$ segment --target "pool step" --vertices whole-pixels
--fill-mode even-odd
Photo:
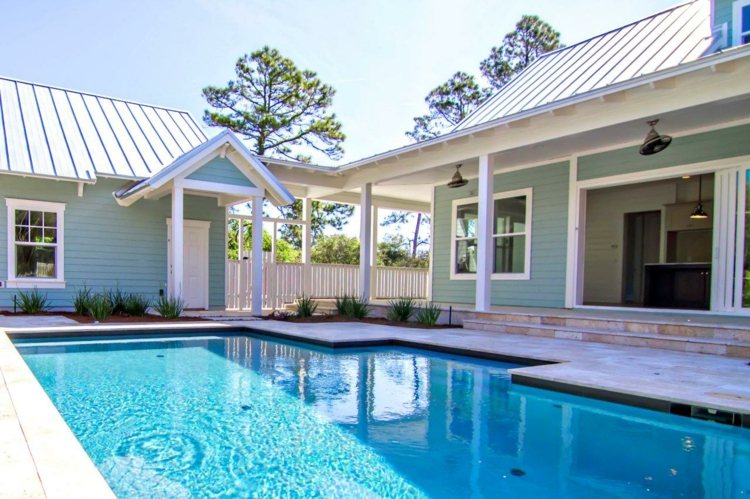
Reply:
[[[742,335],[738,338],[735,333],[721,332],[727,337],[711,337],[707,331],[699,331],[706,335],[678,335],[677,329],[667,329],[668,332],[660,332],[657,327],[656,332],[629,331],[626,324],[620,329],[601,327],[592,327],[597,322],[576,323],[582,319],[564,318],[566,323],[553,324],[540,320],[500,320],[498,315],[492,315],[492,319],[477,318],[463,321],[464,328],[502,333],[622,345],[655,348],[696,353],[701,353],[742,358],[750,358],[750,341]],[[711,326],[698,326],[703,329]],[[694,331],[681,330],[685,333]]]

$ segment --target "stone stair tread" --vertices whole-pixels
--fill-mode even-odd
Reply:
[[[496,312],[481,312],[482,315],[509,315],[521,317],[563,320],[577,320],[611,322],[624,322],[638,324],[654,324],[662,326],[674,326],[718,329],[735,330],[745,330],[750,331],[750,317],[748,317],[748,324],[726,323],[715,323],[698,316],[693,319],[681,320],[677,320],[666,317],[649,316],[648,318],[630,318],[592,314],[578,313],[569,315],[560,313],[548,312],[513,311],[513,312],[498,311]],[[489,319],[470,319],[473,320],[491,320]]]
[[[512,321],[503,321],[483,319],[465,319],[463,322],[465,328],[471,328],[471,324],[477,324],[495,326],[504,326],[520,328],[538,329],[558,331],[627,337],[693,343],[750,347],[750,342],[737,340],[710,338],[691,336],[678,336],[671,334],[645,333],[626,331],[603,329],[596,329],[564,325],[558,325]]]

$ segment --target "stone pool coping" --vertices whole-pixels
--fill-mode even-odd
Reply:
[[[253,320],[246,321],[157,324],[153,323],[135,324],[69,325],[63,321],[56,327],[47,322],[36,327],[10,328],[0,325],[0,482],[3,486],[0,496],[23,497],[113,497],[112,492],[13,345],[9,337],[72,336],[109,332],[117,334],[170,333],[219,333],[242,329],[336,348],[360,346],[391,345],[410,346],[519,363],[525,366],[510,370],[513,382],[553,389],[664,410],[664,403],[717,409],[742,415],[743,423],[750,422],[750,366],[745,359],[644,348],[502,334],[466,329],[423,330],[371,324],[333,323],[308,324]]]

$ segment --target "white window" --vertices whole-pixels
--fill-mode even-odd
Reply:
[[[738,0],[733,3],[733,45],[736,46],[742,45],[750,42],[750,0]]]
[[[530,279],[530,247],[532,188],[515,191],[495,194],[493,206],[494,227],[493,232],[493,279]]]
[[[8,271],[8,287],[19,287],[61,288],[65,286],[63,268],[63,219],[65,204],[59,203],[24,200],[6,198],[7,211]]]
[[[492,279],[501,280],[521,280],[530,278],[532,188],[508,192],[498,193],[493,196],[493,230]],[[453,200],[452,220],[451,263],[450,279],[476,279],[477,259],[478,197]]]
[[[451,279],[474,279],[477,271],[477,246],[478,198],[469,198],[453,201],[452,222]]]

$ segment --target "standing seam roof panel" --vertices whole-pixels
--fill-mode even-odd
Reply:
[[[160,164],[165,165],[171,160],[172,156],[163,139],[156,130],[151,122],[146,115],[144,111],[140,106],[128,103],[127,106],[134,119],[138,124],[141,130],[147,138],[159,160]]]
[[[83,98],[83,95],[75,93],[67,93],[67,96],[73,110],[75,117],[80,128],[80,132],[89,152],[95,173],[107,173],[114,174],[115,170],[102,139]]]
[[[710,26],[709,0],[694,0],[579,43],[543,55],[499,90],[494,95],[454,128],[459,130],[502,118],[632,79],[693,61],[706,54],[713,43]]]
[[[56,175],[50,154],[46,138],[33,89],[31,85],[25,84],[18,84],[19,105],[24,121],[27,144],[31,160],[32,172],[39,175],[52,176]]]
[[[53,102],[49,89],[45,87],[38,88],[34,87],[37,103],[47,140],[47,143],[55,170],[56,175],[71,178],[80,176],[76,171],[68,144],[62,131],[58,114]]]
[[[97,174],[139,179],[150,176],[170,164],[179,156],[207,140],[189,113],[43,85],[36,84],[0,77],[0,171],[88,181],[95,180]]]
[[[2,88],[0,88],[0,169],[8,171],[10,170],[10,165],[8,159],[7,145],[5,137],[4,115],[3,110],[3,95]]]
[[[69,100],[66,93],[56,89],[51,89],[51,97],[57,111],[61,127],[69,148],[71,156],[76,164],[76,172],[80,178],[89,179],[93,179],[94,167],[90,152],[87,147],[81,132]]]

